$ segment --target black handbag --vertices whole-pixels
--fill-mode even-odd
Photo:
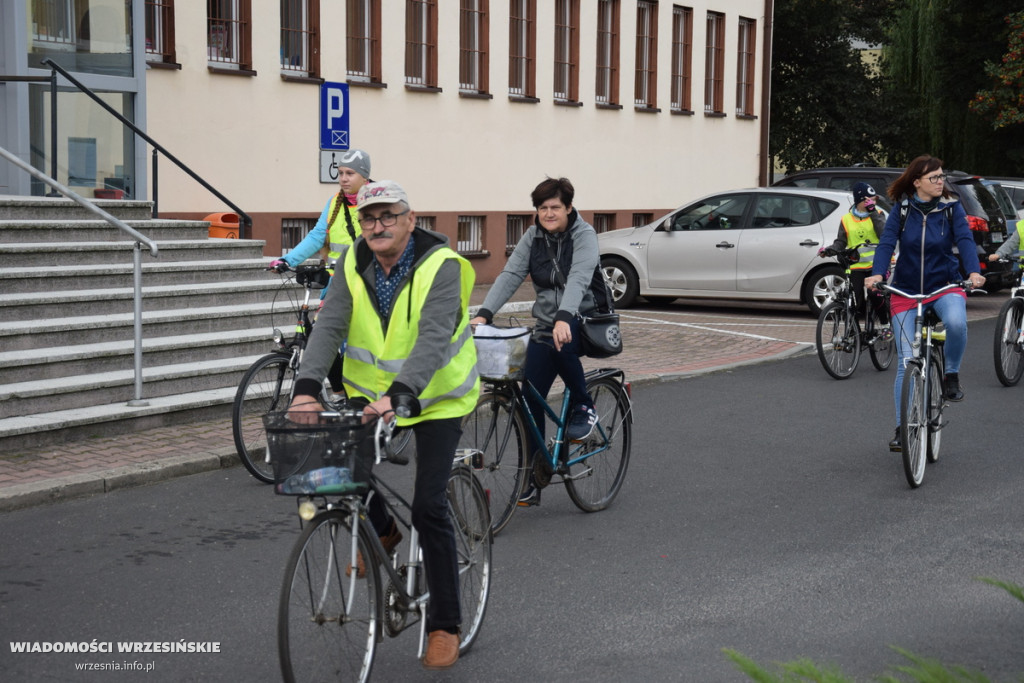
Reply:
[[[589,316],[579,315],[583,354],[592,358],[606,358],[622,353],[622,339],[619,324],[619,314],[612,312],[605,313],[597,312]]]

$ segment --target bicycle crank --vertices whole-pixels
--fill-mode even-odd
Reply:
[[[553,472],[552,468],[545,455],[538,450],[534,453],[533,460],[534,464],[533,469],[533,482],[536,487],[543,488],[549,485]]]

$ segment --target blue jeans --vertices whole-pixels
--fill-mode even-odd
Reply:
[[[924,306],[924,310],[934,309],[946,328],[946,340],[944,345],[945,373],[958,373],[966,349],[967,333],[966,299],[953,291]],[[893,316],[892,326],[898,353],[898,361],[894,387],[894,397],[896,420],[896,425],[900,426],[900,401],[906,359],[912,357],[912,345],[914,333],[915,308]]]
[[[528,346],[524,374],[525,380],[532,384],[542,398],[547,397],[556,376],[561,378],[570,391],[571,396],[570,403],[572,407],[579,405],[593,407],[593,401],[587,392],[584,372],[580,358],[582,354],[579,320],[574,318],[570,325],[572,341],[562,346],[561,351],[556,351],[549,336],[541,341],[532,338]],[[534,398],[532,392],[526,392],[526,401],[543,438],[546,419],[543,403]],[[540,444],[531,443],[530,455],[540,449]]]

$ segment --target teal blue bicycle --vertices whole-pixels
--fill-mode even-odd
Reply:
[[[599,421],[590,436],[577,443],[564,438],[571,407],[569,389],[563,390],[560,412],[556,413],[533,386],[518,375],[484,379],[485,385],[475,410],[465,418],[458,456],[471,463],[488,496],[493,533],[499,533],[508,523],[531,476],[536,487],[562,482],[575,506],[586,512],[600,511],[609,506],[621,488],[630,458],[632,421],[630,388],[622,369],[597,369],[586,373],[587,389],[594,402]],[[545,444],[537,424],[526,403],[527,392],[544,404],[546,414],[556,427],[555,434]],[[542,444],[536,453],[527,453],[530,442]]]

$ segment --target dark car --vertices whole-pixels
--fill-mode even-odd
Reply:
[[[1012,284],[1013,275],[1008,264],[988,263],[987,255],[995,252],[1007,237],[1007,218],[994,195],[983,186],[983,180],[979,177],[956,171],[950,171],[946,188],[959,199],[967,214],[968,222],[976,241],[982,273],[988,280],[984,289],[993,292]],[[903,168],[864,166],[852,166],[804,170],[786,176],[775,182],[773,186],[788,186],[850,189],[856,182],[865,182],[872,186],[880,195],[884,195],[889,185],[903,173]],[[879,202],[884,208],[889,209],[888,200]]]

